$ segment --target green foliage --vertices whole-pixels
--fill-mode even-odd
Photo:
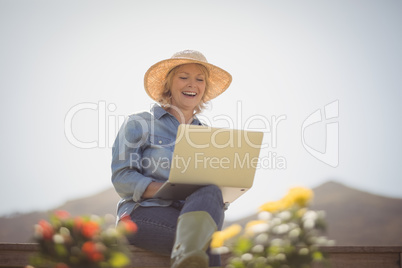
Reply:
[[[324,264],[328,264],[326,256],[320,251],[320,247],[329,245],[333,245],[333,241],[329,240],[323,235],[326,228],[325,217],[325,213],[321,211],[314,211],[307,208],[308,202],[311,198],[312,194],[308,189],[294,188],[288,195],[278,201],[266,203],[261,207],[263,211],[259,213],[257,220],[250,221],[245,227],[243,232],[237,231],[239,227],[231,226],[224,230],[216,233],[211,244],[214,252],[218,253],[231,252],[232,255],[226,268],[310,268],[314,262],[320,262]]]
[[[114,217],[109,217],[101,218],[97,216],[85,216],[72,218],[67,212],[62,211],[58,211],[51,215],[49,221],[42,220],[35,226],[34,241],[38,243],[40,248],[39,253],[33,256],[31,260],[31,265],[59,268],[79,267],[96,268],[117,268],[126,267],[130,262],[130,251],[128,250],[126,236],[127,235],[136,231],[137,227],[131,220],[127,219],[122,220],[117,227],[114,224]]]

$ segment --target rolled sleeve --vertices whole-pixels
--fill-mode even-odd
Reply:
[[[124,199],[131,199],[136,202],[142,202],[142,196],[144,192],[153,179],[142,174],[142,169],[141,162],[143,146],[145,146],[149,131],[145,123],[141,122],[141,118],[129,117],[122,126],[115,141],[112,152],[112,182],[118,194]]]
[[[151,182],[153,182],[153,180],[147,177],[144,177],[136,183],[135,188],[135,190],[133,194],[133,201],[137,202],[141,202],[142,200],[142,196],[145,191]]]

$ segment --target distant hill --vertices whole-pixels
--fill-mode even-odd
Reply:
[[[336,182],[330,181],[319,186],[313,189],[315,196],[312,208],[326,211],[328,226],[328,237],[335,240],[337,245],[367,245],[369,246],[402,245],[402,199],[389,198],[368,193],[351,188]],[[119,198],[112,187],[98,194],[84,198],[74,200],[67,202],[63,205],[52,210],[64,210],[68,211],[73,215],[83,215],[94,214],[102,216],[106,214],[111,214],[115,215],[116,209],[116,205]],[[0,242],[11,242],[15,243],[29,242],[31,236],[33,232],[33,226],[41,219],[46,219],[48,216],[48,212],[31,212],[33,213],[21,214],[5,217],[0,217]],[[255,217],[255,215],[236,221],[242,224]],[[225,222],[226,226],[233,222]]]
[[[402,245],[402,199],[390,198],[372,194],[350,188],[335,182],[328,182],[314,189],[315,197],[313,208],[326,211],[328,224],[328,236],[332,238],[336,239],[337,245],[385,245]]]

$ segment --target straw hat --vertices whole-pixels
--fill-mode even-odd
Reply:
[[[197,51],[191,50],[184,50],[176,53],[169,59],[163,60],[155,64],[149,68],[144,77],[144,86],[147,93],[151,98],[157,101],[163,90],[165,79],[170,70],[179,65],[193,63],[201,64],[206,67],[209,72],[209,89],[204,98],[204,103],[216,97],[225,91],[229,86],[232,80],[232,76],[224,70],[212,64],[208,63],[204,55]]]

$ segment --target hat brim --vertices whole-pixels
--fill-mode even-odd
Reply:
[[[170,70],[177,66],[184,64],[195,63],[200,64],[207,68],[209,72],[209,89],[204,98],[204,103],[215,98],[224,92],[230,85],[232,80],[232,76],[226,71],[212,64],[201,61],[191,59],[183,58],[174,58],[160,61],[149,68],[144,77],[144,86],[147,93],[153,100],[157,101],[163,90],[163,87],[166,76]]]

